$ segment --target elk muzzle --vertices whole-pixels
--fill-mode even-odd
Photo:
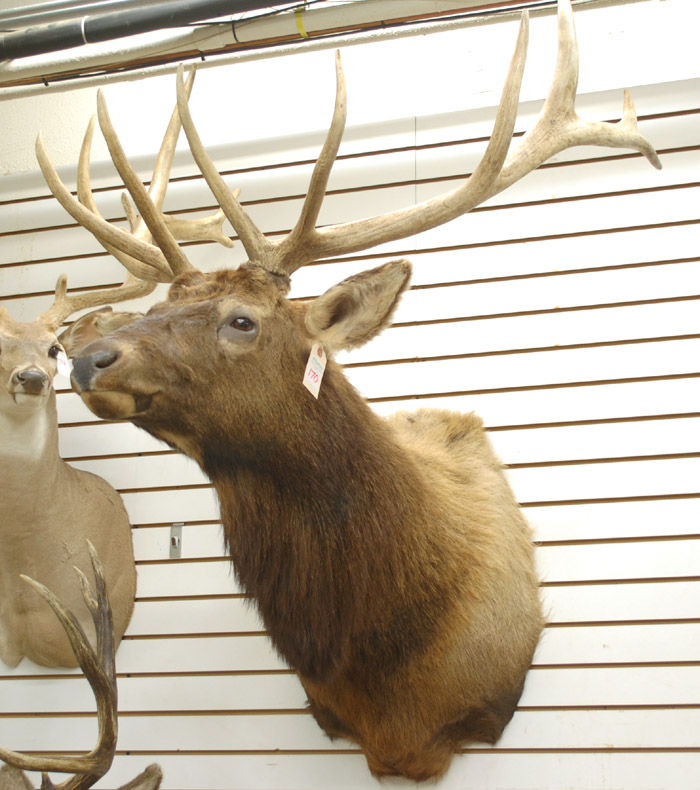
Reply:
[[[104,419],[129,419],[149,409],[153,393],[140,391],[132,386],[128,376],[119,363],[124,362],[125,356],[121,349],[112,345],[102,345],[102,341],[96,341],[85,350],[93,352],[74,359],[71,380],[74,389],[93,413]]]
[[[102,349],[88,356],[75,358],[73,364],[73,368],[71,379],[74,387],[80,392],[90,390],[93,380],[98,372],[111,366],[120,356],[120,352],[115,349]]]

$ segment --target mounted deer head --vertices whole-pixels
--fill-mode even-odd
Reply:
[[[92,688],[97,702],[98,728],[98,745],[87,755],[76,758],[60,756],[30,756],[0,747],[0,759],[8,764],[0,770],[0,789],[5,790],[33,790],[23,771],[44,771],[42,790],[85,790],[93,785],[108,772],[112,764],[117,744],[117,689],[114,654],[116,649],[111,610],[107,595],[104,572],[98,554],[88,540],[87,547],[95,578],[95,590],[92,589],[84,573],[76,567],[84,602],[93,623],[96,636],[96,648],[92,647],[77,617],[45,586],[24,575],[20,576],[52,609],[65,632],[79,664]],[[123,786],[120,790],[158,790],[163,775],[158,765],[153,764],[131,782]],[[56,787],[47,774],[47,770],[73,774],[70,778]]]
[[[20,581],[19,572],[27,572],[50,584],[74,609],[79,597],[66,578],[65,563],[86,563],[85,538],[91,539],[105,558],[110,595],[115,614],[117,643],[121,638],[130,620],[134,599],[136,578],[129,520],[119,495],[105,480],[67,465],[59,455],[56,395],[52,384],[59,362],[68,365],[63,348],[56,335],[56,329],[69,314],[107,299],[129,298],[138,290],[150,289],[150,283],[126,283],[120,288],[67,297],[65,275],[58,280],[55,303],[32,323],[16,322],[0,307],[0,475],[3,481],[0,496],[0,659],[14,667],[24,656],[46,666],[76,666],[76,658],[62,629],[48,611],[40,598]],[[83,627],[95,638],[87,611],[81,617]]]
[[[529,531],[476,416],[426,410],[380,420],[351,386],[332,357],[337,351],[360,346],[387,326],[412,271],[407,261],[395,261],[345,280],[310,302],[287,300],[291,272],[310,261],[353,252],[437,226],[468,211],[570,145],[630,146],[659,166],[655,152],[639,133],[629,95],[620,124],[582,122],[573,110],[578,65],[570,3],[559,2],[560,51],[554,81],[537,124],[509,153],[527,44],[527,15],[523,19],[493,135],[481,164],[465,183],[446,195],[388,215],[331,227],[315,226],[345,121],[345,87],[338,62],[336,110],[297,225],[280,243],[269,240],[257,229],[208,159],[190,117],[181,73],[178,79],[178,108],[196,162],[251,258],[237,270],[202,274],[192,269],[154,211],[148,223],[157,245],[143,246],[141,253],[163,269],[166,261],[178,270],[167,300],[90,347],[74,364],[73,385],[97,415],[130,421],[197,460],[218,491],[227,543],[240,584],[254,597],[276,649],[298,673],[317,721],[331,737],[347,737],[361,745],[374,776],[402,775],[418,781],[438,776],[448,768],[454,749],[468,741],[496,742],[515,709],[543,623]],[[128,164],[100,98],[100,120],[112,157],[143,217],[149,212],[148,196]],[[110,229],[57,188],[55,194],[75,218],[104,240]],[[317,399],[302,386],[307,358],[311,367],[328,362]],[[42,169],[52,179],[51,165],[40,149]]]
[[[71,354],[136,314],[97,312],[83,316],[57,338],[56,331],[69,315],[91,307],[132,299],[150,293],[156,285],[155,276],[146,281],[138,276],[149,268],[124,253],[108,246],[128,270],[122,286],[68,295],[65,275],[59,278],[53,305],[30,324],[13,320],[7,311],[0,307],[0,472],[2,483],[0,505],[0,659],[14,667],[25,655],[37,663],[53,666],[75,666],[75,658],[64,633],[37,596],[18,581],[21,570],[51,585],[72,609],[80,603],[64,572],[64,563],[86,563],[85,538],[95,543],[104,561],[115,620],[116,638],[119,642],[132,614],[136,578],[129,520],[119,495],[102,479],[69,466],[59,457],[56,399],[52,383],[65,350]],[[176,111],[166,133],[150,189],[155,209],[162,205],[180,125]],[[197,221],[167,220],[180,238],[214,239],[232,245],[221,232],[222,212]],[[111,226],[117,236],[145,244],[151,237],[147,227],[127,204],[132,234]],[[89,194],[88,161],[92,123],[83,146],[78,183],[79,194]],[[92,625],[85,613],[81,624],[91,634]]]

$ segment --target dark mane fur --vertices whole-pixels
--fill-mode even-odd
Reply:
[[[278,651],[305,676],[318,680],[327,679],[346,663],[349,650],[371,654],[384,665],[403,659],[428,639],[424,619],[418,628],[416,609],[440,608],[438,589],[422,591],[419,600],[407,598],[403,610],[386,619],[381,602],[404,586],[411,590],[413,537],[400,531],[424,495],[421,479],[396,468],[384,445],[388,439],[384,425],[360,402],[355,414],[348,414],[330,391],[343,382],[341,373],[330,372],[324,381],[326,396],[315,405],[313,441],[286,441],[284,436],[268,443],[222,440],[217,445],[210,442],[204,449],[204,468],[216,486],[222,511],[226,540],[240,584],[255,598]],[[397,496],[386,499],[382,480],[376,479],[379,468]]]

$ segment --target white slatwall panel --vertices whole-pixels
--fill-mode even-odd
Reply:
[[[700,82],[643,88],[642,128],[662,154],[665,169],[659,174],[640,158],[601,149],[567,152],[485,207],[441,229],[349,259],[310,266],[296,274],[293,297],[313,296],[346,275],[397,254],[409,254],[415,265],[414,287],[397,312],[395,325],[367,347],[344,357],[349,377],[380,413],[423,406],[479,411],[535,532],[543,598],[550,619],[515,718],[497,747],[467,749],[438,786],[446,788],[699,788],[700,764],[700,272]],[[129,425],[100,423],[63,382],[59,380],[60,450],[77,466],[103,475],[122,493],[133,524],[139,579],[135,614],[117,656],[121,714],[118,753],[112,772],[98,786],[115,787],[155,760],[165,769],[164,788],[369,788],[375,785],[353,745],[327,741],[306,712],[300,686],[271,648],[256,614],[234,581],[223,550],[215,496],[197,466]],[[400,122],[352,136],[352,157],[339,160],[322,220],[331,223],[396,208],[447,188],[440,178],[471,171],[483,148],[481,123],[460,114]],[[7,193],[0,205],[0,295],[14,316],[30,320],[49,303],[56,276],[65,270],[73,287],[113,283],[120,268],[41,191],[18,203]],[[95,734],[92,693],[78,673],[47,670],[25,661],[15,669],[0,668],[0,743],[23,750],[73,751],[92,748]],[[276,152],[275,161],[303,164],[229,175],[265,231],[276,233],[292,226],[314,151],[306,139]],[[198,178],[174,183],[168,208],[187,210],[209,207],[213,201]],[[119,189],[98,166],[96,179],[105,216],[120,216]],[[581,111],[615,118],[619,95],[584,96]],[[191,244],[192,261],[206,269],[242,257]],[[184,521],[182,560],[168,560],[169,525]],[[241,147],[223,153],[222,167],[235,171]],[[521,117],[527,121],[535,107],[526,104]]]

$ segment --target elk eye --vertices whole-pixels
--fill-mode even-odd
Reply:
[[[230,326],[234,329],[243,332],[252,332],[255,328],[255,323],[250,318],[241,316],[235,318],[230,322]]]
[[[57,358],[63,349],[60,345],[53,345],[49,350],[48,355],[52,358]]]
[[[226,318],[219,330],[219,337],[228,341],[237,343],[254,341],[258,334],[259,329],[259,325],[255,318],[248,315],[242,314],[236,311]]]

